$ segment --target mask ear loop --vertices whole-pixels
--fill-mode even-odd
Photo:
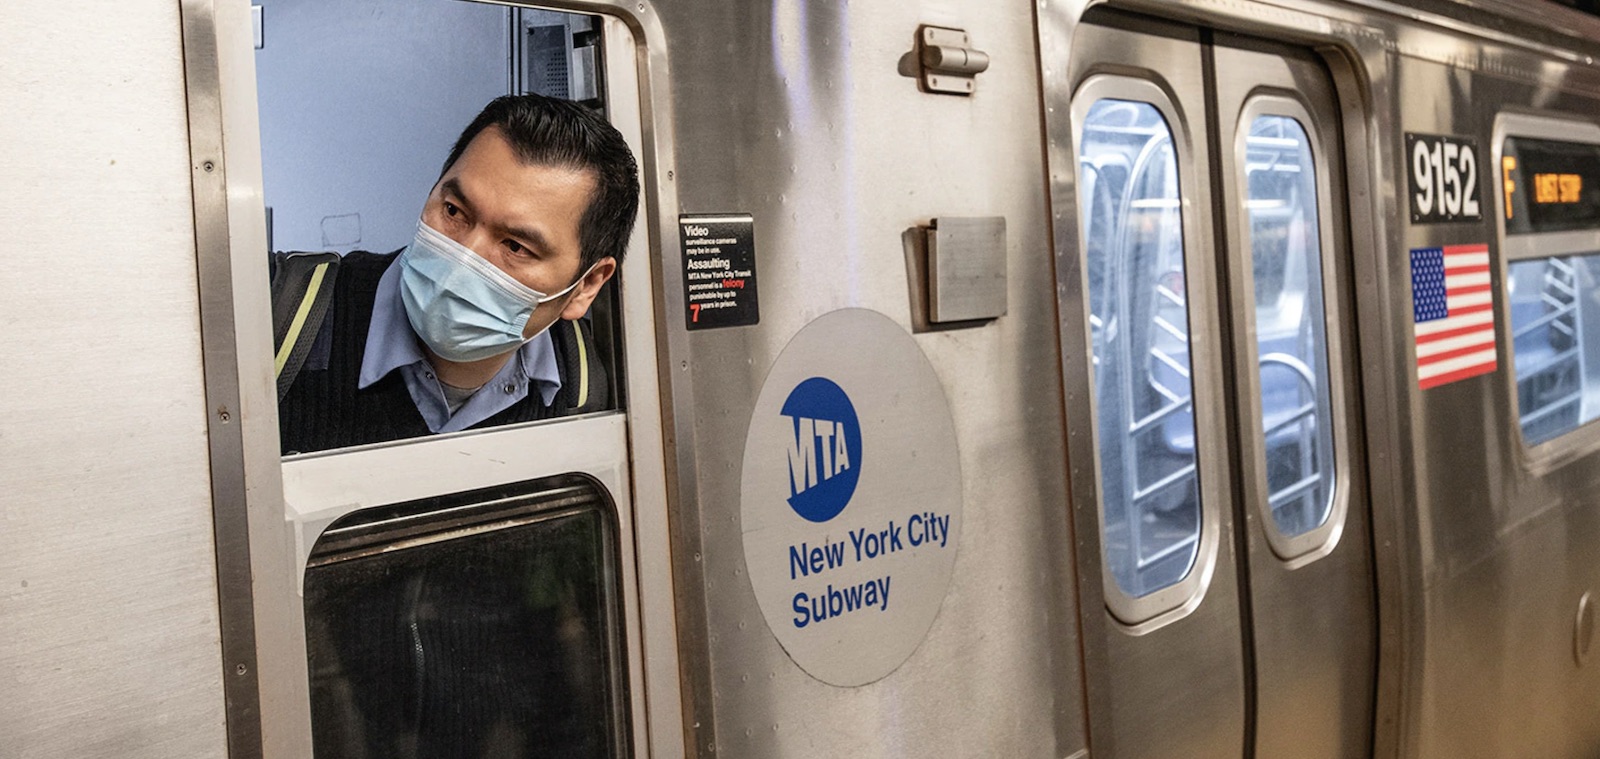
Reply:
[[[536,308],[540,305],[567,295],[573,291],[579,284],[583,282],[592,271],[597,267],[599,262],[597,261],[586,270],[572,283],[562,290],[550,295],[545,296],[537,301]],[[533,336],[524,339],[521,344],[525,345],[551,328],[548,325]]]
[[[581,275],[565,288],[553,294],[541,298],[537,301],[538,305],[563,297],[572,291],[588,277],[598,265],[598,260],[581,274]]]

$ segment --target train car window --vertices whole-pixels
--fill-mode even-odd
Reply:
[[[1246,144],[1247,207],[1254,284],[1256,357],[1259,368],[1263,461],[1272,526],[1285,538],[1306,534],[1325,523],[1332,509],[1336,479],[1324,301],[1316,172],[1311,145],[1304,127],[1294,118],[1270,114],[1256,117],[1250,124]]]
[[[616,557],[616,531],[608,519],[612,506],[593,479],[571,475],[357,512],[329,527],[313,549],[305,574],[304,597],[315,754],[322,757],[606,757],[627,755]]]
[[[589,263],[563,227],[551,236],[539,220],[495,226],[486,239],[464,240],[450,229],[428,238],[418,221],[429,221],[437,204],[454,221],[476,213],[486,227],[501,219],[513,193],[480,185],[468,203],[432,195],[458,136],[495,97],[531,93],[576,102],[604,118],[605,93],[598,17],[452,0],[394,3],[387,0],[256,0],[261,9],[256,57],[265,202],[271,255],[275,343],[283,453],[289,455],[619,408],[620,330],[614,280],[600,287],[589,308],[564,309],[588,299]],[[444,281],[448,261],[491,255],[499,256],[479,282]],[[393,265],[418,246],[425,246],[434,269]],[[480,136],[450,168],[464,172],[479,148]],[[531,241],[516,237],[530,228],[547,236]],[[540,294],[557,300],[535,309]]]
[[[1108,98],[1094,102],[1083,121],[1079,151],[1080,199],[1088,281],[1093,376],[1099,449],[1104,556],[1119,589],[1136,599],[1177,584],[1187,576],[1196,559],[1201,527],[1201,509],[1197,462],[1177,153],[1169,123],[1151,103]]]
[[[1500,120],[1523,135],[1505,136],[1500,143],[1502,250],[1507,260],[1503,285],[1510,328],[1516,407],[1524,445],[1537,446],[1555,440],[1600,417],[1600,338],[1600,315],[1586,296],[1600,288],[1600,143],[1573,141],[1573,137],[1590,140],[1600,137],[1600,129],[1589,123],[1510,115]]]
[[[1510,310],[1519,421],[1526,444],[1535,445],[1554,439],[1600,416],[1600,339],[1593,333],[1597,325],[1584,323],[1593,318],[1583,296],[1600,290],[1600,254],[1512,261],[1509,265],[1506,287]]]

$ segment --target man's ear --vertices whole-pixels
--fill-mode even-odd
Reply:
[[[581,318],[587,311],[603,285],[615,274],[616,262],[613,257],[606,257],[595,263],[575,288],[571,297],[561,311],[560,318],[570,320]]]

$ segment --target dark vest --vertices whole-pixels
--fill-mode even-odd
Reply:
[[[399,371],[394,371],[364,390],[357,387],[379,280],[397,255],[354,252],[343,257],[338,269],[333,300],[312,349],[312,357],[299,372],[279,406],[281,449],[284,455],[425,436],[432,433],[415,406]],[[575,332],[567,322],[559,322],[550,329],[564,386],[552,405],[546,407],[536,387],[522,401],[475,425],[473,429],[552,418],[567,413],[576,400],[577,377],[569,377],[567,357],[577,354]]]

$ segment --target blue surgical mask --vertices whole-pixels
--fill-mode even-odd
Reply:
[[[526,343],[523,332],[536,306],[569,293],[582,279],[549,296],[526,286],[484,258],[420,221],[414,241],[400,255],[402,301],[412,328],[432,352],[447,361],[471,362],[506,353]]]

